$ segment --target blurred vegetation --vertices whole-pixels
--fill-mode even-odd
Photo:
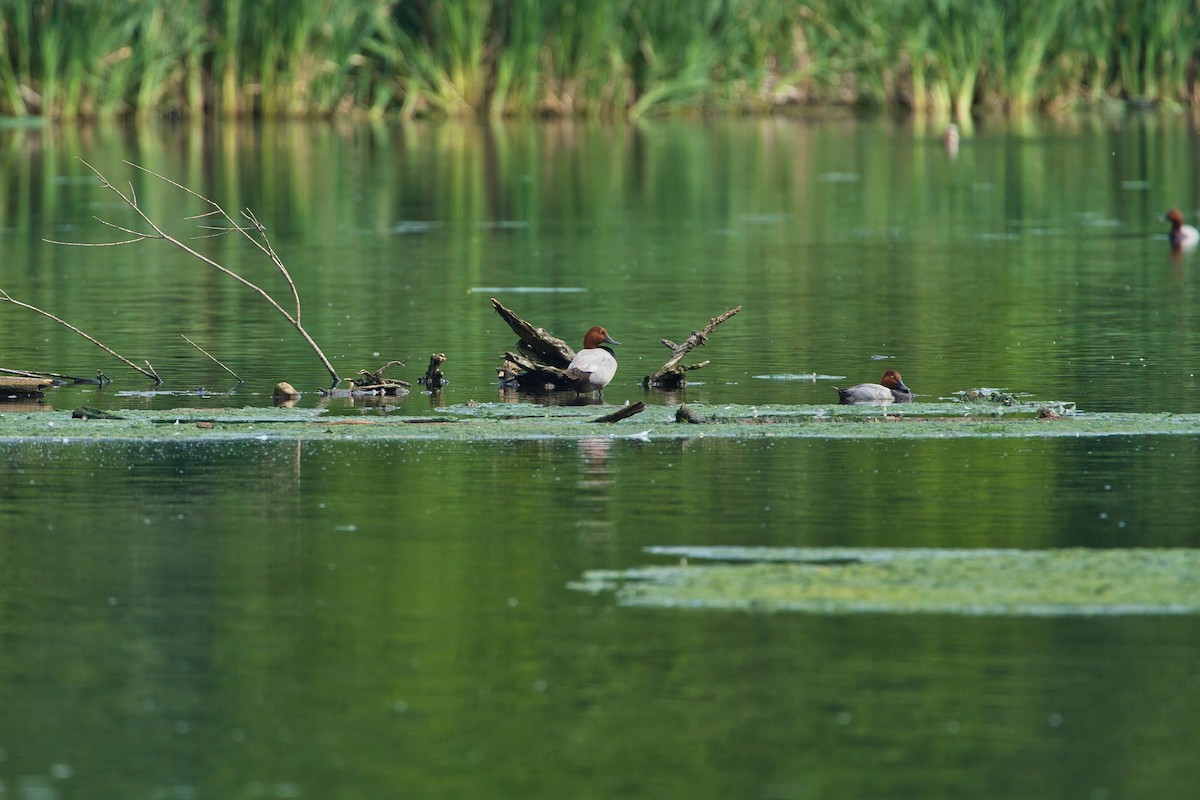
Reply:
[[[1105,99],[1200,106],[1194,75],[1200,40],[1200,12],[1192,0],[1051,0],[1043,4],[1008,0],[707,0],[698,3],[645,0],[316,0],[300,3],[284,0],[0,0],[0,115],[70,117],[245,115],[268,117],[440,114],[636,116],[649,113],[722,109],[758,113],[789,105],[866,104],[963,117],[983,109],[1022,113]]]

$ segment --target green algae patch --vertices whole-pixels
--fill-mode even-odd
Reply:
[[[650,548],[653,553],[677,557],[677,564],[616,571],[590,571],[573,588],[595,592],[614,591],[621,606],[831,614],[870,613],[1042,616],[1200,614],[1200,549],[1128,549],[982,550],[818,548]],[[718,563],[692,563],[697,559],[722,561]]]
[[[72,439],[170,440],[191,439],[307,439],[476,441],[591,438],[598,436],[635,439],[644,442],[706,438],[760,439],[771,438],[877,439],[1098,437],[1116,435],[1200,435],[1200,414],[1070,413],[1044,418],[1027,409],[994,413],[990,408],[958,403],[905,403],[902,413],[881,414],[879,409],[850,406],[798,406],[688,405],[704,421],[698,424],[678,424],[675,405],[648,405],[644,411],[608,424],[596,420],[621,407],[614,405],[563,406],[497,402],[464,404],[432,409],[419,416],[405,415],[393,409],[373,409],[347,414],[324,408],[197,408],[160,411],[122,408],[100,409],[118,418],[73,417],[70,410],[33,411],[0,403],[0,442]]]

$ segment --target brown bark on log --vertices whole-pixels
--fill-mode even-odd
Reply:
[[[710,320],[702,330],[693,332],[682,345],[666,339],[660,341],[672,351],[672,355],[656,373],[643,378],[644,388],[665,389],[675,389],[686,385],[685,372],[703,367],[710,363],[706,360],[695,364],[681,365],[682,359],[694,348],[706,344],[708,337],[718,325],[740,312],[742,307],[738,306]]]
[[[491,302],[495,310],[520,339],[517,352],[506,351],[503,365],[498,371],[501,381],[507,385],[534,391],[550,391],[570,388],[570,383],[563,377],[563,371],[575,356],[575,351],[562,340],[550,334],[541,328],[536,328],[492,297]]]
[[[491,303],[497,312],[520,338],[520,349],[537,358],[537,360],[549,365],[564,368],[568,366],[575,355],[575,351],[562,340],[550,334],[541,328],[536,328],[505,307],[493,297]]]

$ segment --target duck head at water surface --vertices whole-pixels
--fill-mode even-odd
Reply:
[[[908,403],[913,401],[913,393],[904,383],[898,371],[889,368],[883,375],[879,383],[863,383],[844,389],[833,387],[838,391],[840,404],[856,405],[880,405],[885,406],[892,403]]]
[[[1173,250],[1194,250],[1200,242],[1200,232],[1193,226],[1185,224],[1181,211],[1177,208],[1173,208],[1165,215],[1165,219],[1171,223],[1171,229],[1168,234],[1170,245]]]
[[[577,353],[563,373],[572,388],[581,393],[589,393],[599,391],[609,384],[615,375],[617,364],[613,350],[603,345],[620,343],[610,337],[606,329],[600,326],[594,326],[585,334],[583,349]]]

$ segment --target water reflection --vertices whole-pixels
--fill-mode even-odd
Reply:
[[[572,511],[577,529],[594,540],[603,540],[612,536],[615,529],[611,508],[613,483],[609,460],[614,441],[610,436],[582,438],[577,442],[580,458],[580,471],[575,486],[575,502]]]
[[[556,406],[582,407],[589,406],[605,406],[610,404],[606,402],[603,393],[594,393],[582,394],[572,391],[555,391],[533,392],[502,385],[498,389],[498,396],[501,402],[516,404],[532,404],[551,407]]]
[[[0,444],[0,709],[2,787],[84,796],[375,796],[804,796],[1042,797],[1076,793],[1166,797],[1200,783],[1193,730],[1200,704],[1188,672],[1198,659],[1194,622],[831,618],[622,609],[565,587],[588,570],[643,565],[646,545],[961,547],[1195,547],[1200,441],[1167,436],[1075,440],[773,441],[765,427],[735,441],[648,442],[614,438],[506,443],[325,441],[319,425],[309,441],[175,444]],[[378,352],[448,353],[454,380],[437,395],[323,401],[332,414],[416,416],[473,402],[681,405],[686,394],[645,392],[634,379],[662,362],[660,339],[733,302],[746,309],[704,352],[712,362],[685,391],[691,404],[832,404],[831,376],[879,374],[875,354],[893,355],[931,398],[972,386],[1001,386],[1093,410],[1190,412],[1199,409],[1200,289],[1188,260],[1164,259],[1160,210],[1191,193],[1197,155],[1187,121],[1085,117],[971,129],[950,169],[935,127],[847,115],[833,118],[541,124],[70,126],[0,133],[0,286],[156,363],[171,383],[159,392],[64,386],[37,405],[0,405],[6,415],[86,405],[109,409],[267,405],[276,382],[289,379],[312,405],[326,375],[291,330],[252,293],[151,245],[64,252],[41,239],[101,237],[90,217],[115,213],[92,180],[80,181],[79,156],[122,178],[121,158],[138,162],[265,219],[303,297],[306,323],[345,374],[376,364]],[[571,330],[583,310],[622,332],[622,371],[603,397],[497,390],[494,367],[510,340],[487,295],[519,292],[524,313],[553,330]],[[68,333],[0,312],[4,363],[86,375],[104,367],[91,346]],[[228,394],[193,392],[227,379],[178,339],[185,330],[247,379]],[[177,221],[192,213],[173,191],[133,175],[140,202]],[[227,238],[203,242],[224,264],[250,268],[252,256]]]

